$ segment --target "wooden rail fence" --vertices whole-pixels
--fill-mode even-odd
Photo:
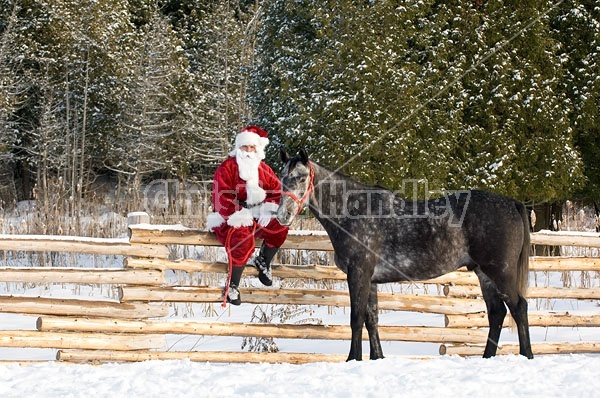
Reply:
[[[5,264],[8,252],[60,252],[118,256],[123,258],[122,268],[10,267],[0,262],[0,281],[6,284],[6,294],[0,295],[0,312],[38,316],[35,330],[0,330],[0,347],[25,348],[51,348],[57,350],[56,359],[62,361],[79,362],[130,361],[185,358],[198,361],[231,362],[278,362],[301,363],[317,361],[344,361],[347,352],[337,354],[198,351],[172,351],[167,347],[166,335],[238,336],[350,341],[349,324],[337,325],[212,322],[174,318],[170,308],[176,303],[221,303],[222,286],[180,286],[165,277],[167,272],[176,271],[206,273],[224,276],[228,265],[223,262],[186,259],[174,260],[168,256],[173,245],[220,246],[212,234],[179,226],[151,225],[144,214],[131,216],[128,239],[92,239],[79,237],[0,235],[0,253],[4,252]],[[415,294],[380,292],[379,301],[381,311],[410,311],[439,314],[445,318],[444,326],[380,326],[381,340],[438,343],[440,354],[481,355],[487,334],[487,318],[477,279],[473,273],[460,270],[438,278],[418,282],[422,286],[432,286]],[[276,265],[273,270],[274,277],[324,281],[338,281],[339,288],[242,288],[243,303],[349,307],[349,296],[343,284],[346,276],[334,266],[316,265]],[[71,295],[67,298],[9,294],[13,283],[36,284],[108,285],[116,287],[114,297],[96,297]],[[576,271],[594,274],[600,270],[600,258],[570,257],[531,257],[530,269],[538,274],[565,273]],[[531,327],[600,327],[600,313],[574,312],[530,311],[529,318]],[[530,299],[600,300],[600,287],[530,286]],[[532,235],[532,245],[600,247],[600,234],[539,232]],[[533,341],[533,354],[600,352],[600,341],[580,341],[575,336],[572,341],[556,343]],[[283,248],[324,252],[333,250],[325,233],[291,233]],[[498,353],[517,353],[518,345],[502,343]],[[245,275],[257,274],[253,268],[246,267]]]

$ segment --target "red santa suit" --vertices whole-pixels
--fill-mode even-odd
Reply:
[[[231,157],[224,161],[217,169],[214,176],[212,195],[213,212],[207,217],[207,228],[214,232],[217,238],[226,247],[232,267],[243,267],[255,250],[255,237],[262,239],[268,247],[280,247],[284,242],[288,233],[288,227],[280,225],[275,216],[281,196],[281,183],[272,169],[264,161],[264,148],[268,142],[265,131],[255,126],[249,126],[236,136],[236,149],[230,153]],[[239,149],[244,145],[254,145],[257,151],[253,160],[243,159],[244,152]]]

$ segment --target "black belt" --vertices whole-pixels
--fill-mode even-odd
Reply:
[[[250,205],[245,201],[239,201],[238,199],[237,203],[242,207],[247,209],[251,209],[253,208],[261,205],[261,203]]]

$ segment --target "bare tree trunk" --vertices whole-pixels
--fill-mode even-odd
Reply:
[[[71,148],[72,148],[71,171],[70,186],[69,209],[68,215],[72,218],[75,217],[75,206],[74,202],[77,190],[76,182],[77,180],[77,170],[78,148],[78,135],[77,116],[73,120],[75,125],[71,128],[72,134],[72,143]]]
[[[77,207],[76,224],[77,232],[80,233],[81,227],[81,216],[84,186],[85,166],[85,152],[86,138],[87,116],[87,108],[89,84],[89,47],[86,53],[85,79],[84,90],[84,97],[82,123],[82,135],[80,145],[80,156],[79,175],[77,187]]]
[[[70,157],[75,155],[71,148],[71,137],[72,132],[70,124],[70,115],[71,111],[70,102],[70,95],[69,88],[70,90],[69,79],[69,73],[68,66],[65,71],[65,131],[66,135],[65,144],[65,166],[63,170],[63,184],[66,191],[68,191],[71,184],[72,179],[72,175],[69,175],[69,166],[71,163]],[[68,215],[68,209],[66,208],[64,210]]]

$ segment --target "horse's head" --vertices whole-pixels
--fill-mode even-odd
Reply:
[[[290,225],[297,214],[299,214],[303,207],[308,201],[313,188],[314,171],[304,148],[295,157],[290,157],[286,151],[281,149],[281,158],[285,165],[281,175],[282,191],[282,195],[277,214],[277,220],[283,225]]]

